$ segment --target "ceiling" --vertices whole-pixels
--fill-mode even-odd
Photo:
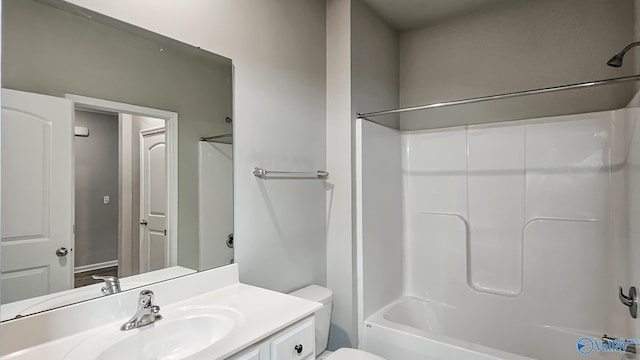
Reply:
[[[490,8],[502,4],[517,2],[514,0],[363,0],[392,26],[401,31],[412,30],[424,27],[456,17]]]

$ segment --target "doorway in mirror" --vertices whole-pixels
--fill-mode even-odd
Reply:
[[[125,277],[177,265],[177,239],[167,231],[172,219],[178,216],[175,204],[168,207],[169,199],[177,193],[175,165],[169,163],[169,159],[177,157],[176,144],[177,113],[73,95],[62,98],[3,88],[2,123],[2,223],[2,304],[11,303],[91,284],[100,281],[91,279],[92,274]]]
[[[75,112],[75,256],[75,288],[100,281],[91,279],[91,275],[110,275],[123,277],[165,268],[170,264],[169,246],[166,234],[167,206],[166,152],[167,148],[165,120],[152,117],[84,108]]]
[[[175,232],[170,230],[177,227],[177,139],[178,114],[156,109],[76,95],[66,95],[75,103],[77,120],[90,113],[95,118],[106,114],[112,117],[111,127],[117,127],[116,136],[110,135],[112,146],[107,146],[97,141],[97,150],[104,154],[111,147],[110,161],[96,161],[86,154],[76,153],[76,165],[80,165],[78,158],[87,157],[91,160],[85,162],[85,166],[93,169],[85,169],[84,173],[90,172],[94,175],[82,175],[76,168],[76,182],[84,181],[91,183],[92,198],[98,208],[111,203],[111,197],[101,193],[96,185],[110,177],[112,181],[106,181],[115,197],[109,213],[111,221],[100,224],[108,227],[108,232],[116,235],[110,237],[109,251],[105,251],[103,242],[99,245],[90,243],[96,239],[90,235],[86,236],[88,247],[99,248],[95,253],[102,259],[85,262],[93,271],[116,265],[118,277],[127,277],[177,265],[177,238]],[[84,217],[94,220],[102,218],[86,210],[87,215],[76,210],[76,228]],[[76,136],[76,142],[91,139],[92,129],[79,129],[81,134],[89,134],[81,137]],[[100,231],[100,226],[93,226],[90,221],[82,221],[83,226],[94,231]],[[80,206],[79,187],[76,183],[76,203]],[[92,183],[90,178],[101,171],[100,179]],[[111,171],[105,172],[103,164],[111,163]],[[81,259],[81,250],[77,247],[76,259]],[[76,241],[80,241],[80,233],[76,229]]]

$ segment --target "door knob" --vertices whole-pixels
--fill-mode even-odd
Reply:
[[[230,248],[234,248],[234,235],[235,234],[231,233],[227,236],[226,243],[227,247]]]
[[[59,257],[63,257],[67,255],[68,255],[68,249],[64,247],[60,247],[60,248],[56,250],[56,255]]]
[[[142,225],[145,225],[145,227],[148,223],[146,219],[144,219],[140,221],[141,226]]]

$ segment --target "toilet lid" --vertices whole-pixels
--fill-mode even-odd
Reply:
[[[376,355],[366,352],[362,350],[346,348],[341,348],[325,359],[328,360],[385,360],[385,359]]]

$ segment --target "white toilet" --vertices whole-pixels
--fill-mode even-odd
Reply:
[[[290,293],[290,295],[309,300],[321,303],[323,307],[315,313],[315,347],[317,359],[328,360],[386,360],[378,356],[358,349],[342,348],[333,353],[326,351],[328,341],[332,307],[333,295],[331,290],[327,288],[315,285],[311,285]]]

